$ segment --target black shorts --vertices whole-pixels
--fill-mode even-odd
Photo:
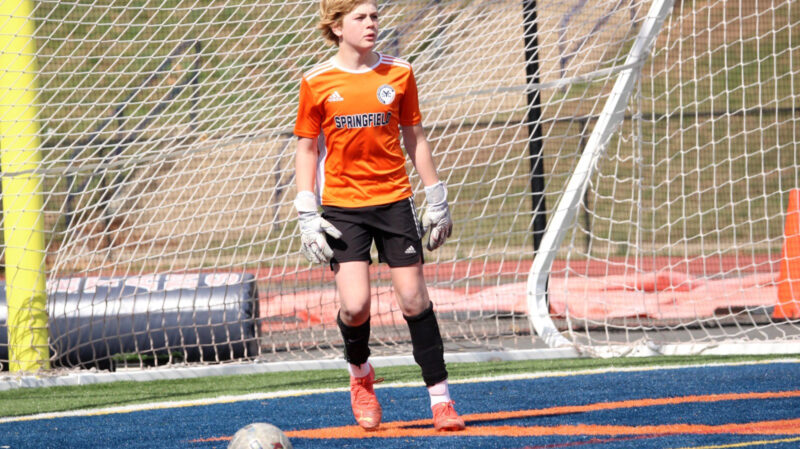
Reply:
[[[334,253],[330,263],[332,270],[341,262],[364,261],[371,263],[370,250],[374,239],[379,255],[379,262],[387,263],[391,267],[402,267],[424,262],[421,237],[421,230],[412,197],[389,204],[356,208],[346,208],[331,206],[323,206],[323,217],[342,233],[341,239],[334,239],[327,235],[327,241]]]

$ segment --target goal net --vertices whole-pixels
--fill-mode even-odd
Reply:
[[[675,345],[703,348],[742,342],[782,344],[800,339],[796,304],[800,295],[780,267],[796,270],[800,261],[784,256],[792,192],[800,187],[800,8],[793,0],[751,1],[572,0],[563,2],[435,0],[381,2],[378,51],[411,61],[419,87],[423,122],[442,178],[447,182],[455,226],[448,244],[426,256],[425,274],[449,353],[570,346],[582,354],[625,354],[643,346],[656,353]],[[3,96],[4,110],[33,108],[38,130],[19,132],[2,119],[5,288],[36,298],[36,288],[8,270],[13,250],[29,248],[14,213],[34,213],[29,229],[44,240],[34,278],[46,280],[46,299],[27,307],[0,305],[0,362],[5,370],[15,362],[9,347],[45,331],[48,363],[53,368],[89,367],[120,368],[251,359],[282,361],[341,357],[341,339],[335,320],[338,307],[330,269],[308,264],[301,254],[294,209],[294,126],[301,74],[335,53],[315,30],[318,1],[213,2],[80,0],[75,2],[11,0],[0,11],[1,92],[36,92],[35,103]],[[408,353],[408,329],[393,298],[388,268],[371,265],[373,355]],[[7,165],[10,138],[21,141],[41,159],[26,170]],[[10,190],[21,178],[35,180],[35,189],[10,206]],[[2,23],[28,19],[29,32],[13,33]],[[15,319],[23,308],[47,315],[37,321]],[[411,163],[407,164],[415,193],[423,189]],[[21,38],[30,52],[8,43]]]

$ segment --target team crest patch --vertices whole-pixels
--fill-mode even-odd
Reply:
[[[386,84],[379,87],[377,91],[377,97],[379,101],[383,104],[387,105],[391,104],[394,100],[395,96],[395,91],[393,87],[387,84]]]

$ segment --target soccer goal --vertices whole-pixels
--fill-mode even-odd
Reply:
[[[425,273],[449,355],[500,358],[512,352],[531,357],[798,351],[800,339],[800,210],[800,138],[800,6],[791,0],[729,2],[724,0],[416,1],[382,1],[378,50],[410,61],[419,86],[423,122],[449,196],[456,227],[448,244],[426,256]],[[83,368],[125,369],[225,366],[244,361],[295,363],[341,359],[341,341],[335,318],[338,308],[330,269],[309,264],[302,258],[294,210],[294,125],[301,74],[334,54],[315,30],[318,2],[52,1],[11,0],[0,3],[0,144],[2,159],[4,292],[0,294],[0,363],[3,369],[71,373]],[[389,357],[409,353],[408,330],[393,297],[387,268],[372,264],[372,354]],[[416,193],[423,190],[418,175],[410,171]]]

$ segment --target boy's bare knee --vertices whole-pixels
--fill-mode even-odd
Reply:
[[[416,316],[423,312],[429,306],[429,300],[423,291],[417,290],[410,290],[404,291],[395,287],[395,294],[398,300],[399,305],[403,314],[407,316]]]
[[[366,322],[370,315],[369,302],[367,302],[366,307],[354,308],[352,306],[349,308],[343,303],[339,312],[341,320],[348,326],[358,326]]]

